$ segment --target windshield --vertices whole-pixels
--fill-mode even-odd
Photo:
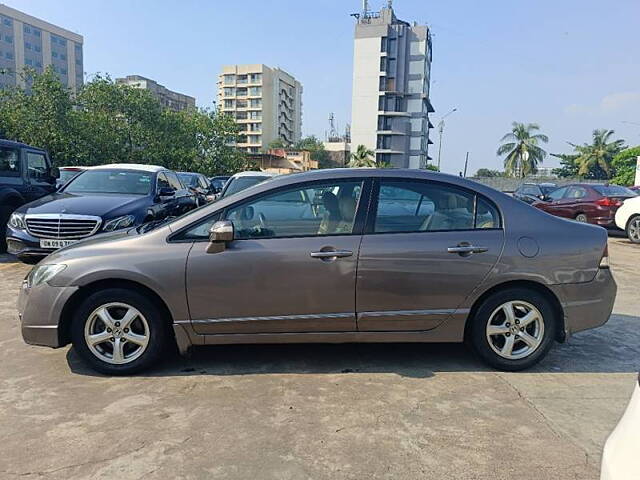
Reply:
[[[557,186],[548,186],[540,185],[540,188],[543,194],[546,195],[547,195],[558,188]]]
[[[223,193],[220,197],[225,197],[241,191],[258,184],[272,177],[268,176],[248,176],[244,177],[233,177],[229,180]]]
[[[146,195],[150,193],[152,182],[152,173],[126,170],[88,170],[73,178],[62,190],[67,193],[75,193],[79,194],[84,193],[121,194]]]
[[[610,185],[608,186],[594,186],[593,188],[600,194],[604,196],[636,196],[637,193],[625,187],[614,185]]]
[[[81,173],[81,170],[60,170],[60,175],[59,180],[60,182],[65,183],[80,173]]]

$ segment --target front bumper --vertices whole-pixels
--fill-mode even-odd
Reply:
[[[27,288],[26,283],[23,283],[18,299],[17,307],[21,325],[21,330],[24,341],[29,344],[53,347],[59,347],[63,346],[59,333],[59,326],[64,305],[79,287],[54,287],[45,283],[32,288]]]
[[[565,333],[569,336],[574,333],[581,331],[598,327],[606,323],[612,312],[617,290],[617,286],[609,268],[601,268],[592,281],[583,283],[561,284],[550,286],[559,299],[564,312],[565,328]]]
[[[56,250],[54,249],[45,249],[40,247],[40,239],[31,235],[25,230],[19,230],[7,225],[6,233],[7,247],[7,252],[11,254],[15,255],[19,258],[30,257],[44,257]]]
[[[637,452],[640,444],[640,376],[630,402],[623,416],[614,430],[606,441],[602,458],[601,480],[622,480],[640,478],[640,457]]]

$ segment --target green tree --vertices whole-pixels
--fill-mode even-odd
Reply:
[[[527,124],[517,122],[513,122],[512,127],[512,131],[502,137],[500,146],[497,151],[497,156],[504,156],[504,161],[505,173],[508,175],[522,178],[528,175],[536,172],[538,164],[542,163],[547,154],[538,144],[548,142],[548,137],[540,133],[534,133],[540,130],[540,127],[536,124],[531,123]]]
[[[48,150],[53,160],[58,164],[66,163],[76,155],[75,141],[77,132],[72,118],[73,106],[70,91],[63,86],[53,71],[51,65],[45,69],[44,73],[39,75],[32,69],[25,69],[21,76],[24,83],[30,87],[28,92],[18,88],[0,90],[0,129],[6,137],[44,148]]]
[[[313,135],[301,139],[292,146],[292,148],[298,150],[305,150],[311,152],[311,159],[318,162],[318,168],[330,168],[331,166],[329,154],[326,150],[323,142]]]
[[[278,137],[270,142],[268,145],[269,150],[270,149],[285,149],[290,147],[290,144],[284,141],[282,138]]]
[[[485,168],[479,168],[474,177],[503,177],[505,173],[497,170],[493,170]]]
[[[440,171],[438,167],[436,165],[430,164],[426,164],[425,169],[426,170],[438,172]]]
[[[141,163],[162,165],[172,169],[195,171],[209,175],[238,172],[250,166],[244,154],[232,146],[239,138],[239,128],[233,119],[220,113],[196,109],[177,112],[163,108],[155,97],[148,91],[116,83],[107,76],[96,76],[83,86],[75,96],[63,86],[51,70],[47,69],[41,76],[31,72],[26,80],[30,88],[28,92],[18,88],[0,91],[0,129],[10,137],[48,150],[58,165],[98,165],[108,163]]]
[[[612,180],[616,184],[628,186],[634,185],[635,179],[635,174],[637,166],[637,157],[640,156],[640,146],[628,148],[618,153],[612,160],[612,165],[616,173]]]
[[[356,151],[351,154],[351,159],[348,166],[357,168],[368,167],[376,167],[375,154],[372,150],[368,149],[365,145],[358,145]]]
[[[606,178],[610,178],[614,173],[612,165],[612,160],[624,147],[624,140],[619,139],[611,141],[611,137],[616,133],[612,130],[600,129],[593,130],[593,138],[591,144],[578,145],[570,143],[578,156],[575,160],[578,170],[578,175],[585,176],[596,166],[600,167],[606,174]]]

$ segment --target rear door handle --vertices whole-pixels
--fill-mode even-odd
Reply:
[[[311,252],[310,255],[313,258],[326,259],[346,257],[352,256],[354,252],[347,250],[326,250],[328,251],[323,251]]]
[[[454,247],[448,247],[448,253],[456,253],[462,255],[469,255],[475,253],[483,253],[489,250],[487,247],[477,246],[471,245],[461,244]]]

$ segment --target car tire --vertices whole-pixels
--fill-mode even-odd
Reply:
[[[633,215],[628,221],[626,227],[626,234],[628,239],[633,243],[640,244],[640,215]]]
[[[586,214],[582,213],[576,215],[575,220],[580,223],[588,223],[588,218]]]
[[[544,358],[553,344],[557,330],[557,315],[549,299],[543,294],[535,290],[523,288],[511,288],[494,293],[483,300],[474,313],[468,334],[468,340],[476,354],[487,364],[497,369],[507,371],[516,371],[526,369],[534,365]],[[508,310],[512,312],[512,316],[507,315]]]
[[[129,375],[145,370],[157,363],[169,343],[169,322],[164,312],[149,299],[136,291],[114,288],[96,291],[85,299],[73,315],[71,327],[72,344],[79,356],[94,370],[109,375]]]
[[[0,206],[0,253],[5,253],[7,249],[6,238],[6,227],[12,212],[15,210],[15,207],[9,206]]]

